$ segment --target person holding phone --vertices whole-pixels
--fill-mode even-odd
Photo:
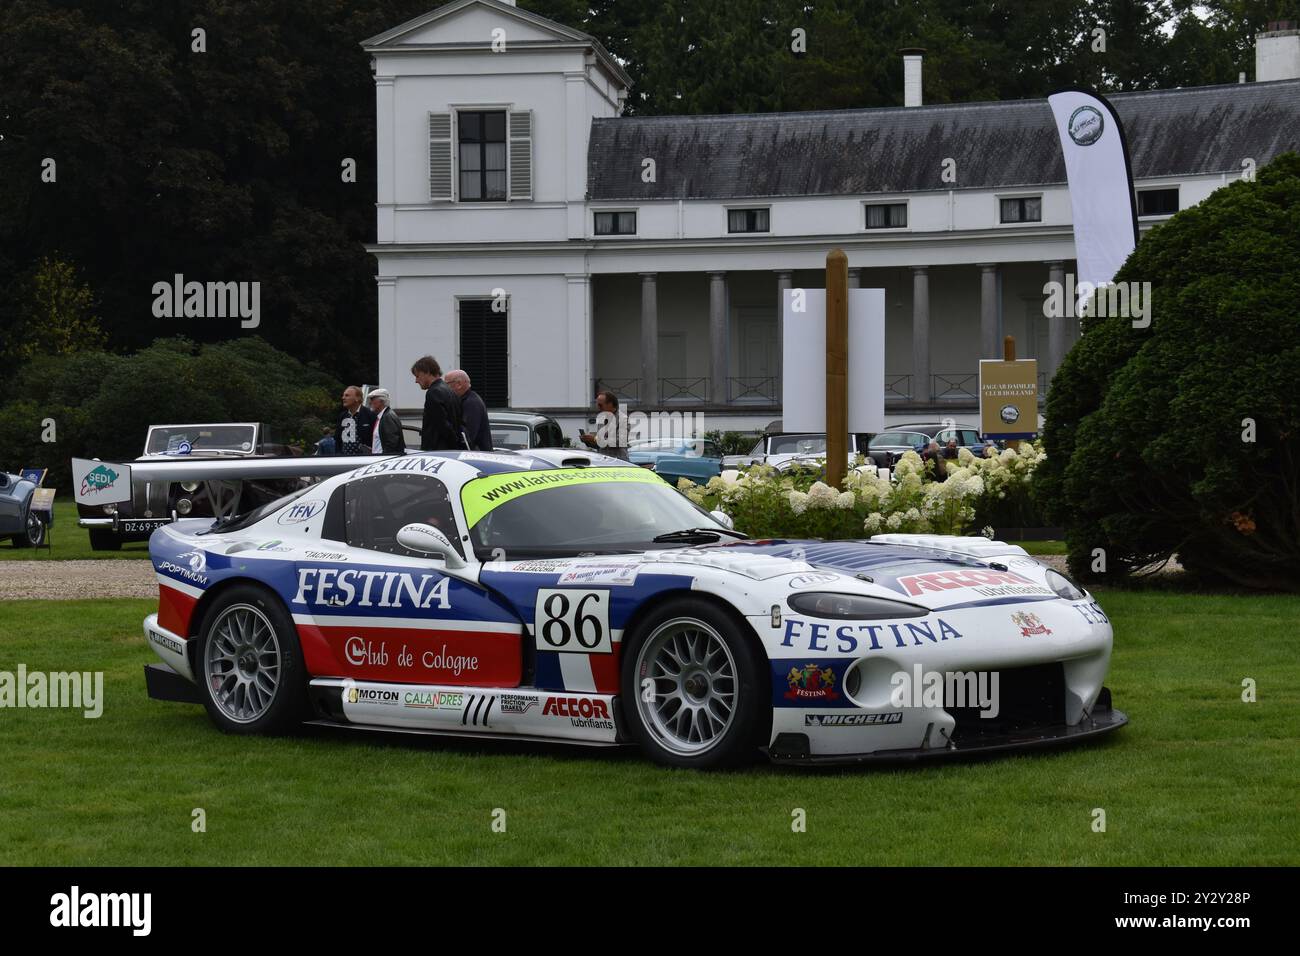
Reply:
[[[612,416],[612,421],[608,418],[600,424],[613,424],[615,436],[622,435],[622,423],[619,417],[618,398],[612,391],[602,390],[596,395],[597,418],[599,422],[601,415]],[[612,457],[628,460],[627,448],[620,444],[602,445],[596,433],[591,433],[579,428],[579,439],[591,449]]]

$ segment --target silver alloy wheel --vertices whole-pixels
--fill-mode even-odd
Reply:
[[[677,754],[694,756],[710,750],[720,741],[735,719],[738,689],[737,667],[730,649],[715,629],[699,619],[683,617],[670,620],[658,626],[641,647],[634,672],[638,675],[638,708],[643,724],[665,748]],[[647,679],[653,682],[653,698],[647,701]]]
[[[240,603],[225,609],[213,624],[205,649],[204,676],[215,703],[225,717],[239,723],[249,723],[263,716],[272,704],[280,682],[280,650],[275,629],[263,612],[254,606]]]
[[[33,512],[29,511],[26,526],[26,536],[28,541],[31,546],[38,546],[43,543],[44,537],[44,525],[40,518]]]

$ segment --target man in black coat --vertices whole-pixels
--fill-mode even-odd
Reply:
[[[484,401],[471,387],[471,381],[467,373],[459,369],[447,372],[443,379],[448,386],[460,399],[464,423],[464,433],[470,450],[489,452],[493,450],[492,435],[487,411]]]
[[[465,449],[462,433],[463,424],[460,401],[443,380],[440,366],[432,356],[427,355],[414,362],[411,371],[416,381],[426,393],[421,432],[421,451]]]
[[[337,419],[336,438],[336,455],[370,455],[371,451],[374,416],[362,403],[361,389],[356,386],[349,386],[344,389],[342,396],[343,407]]]
[[[390,400],[389,392],[382,388],[371,389],[368,397],[371,410],[375,417],[371,450],[373,454],[392,455],[404,455],[406,450],[404,433],[401,420],[389,406]]]

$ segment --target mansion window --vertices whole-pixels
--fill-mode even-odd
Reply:
[[[594,213],[594,231],[596,236],[636,235],[636,211],[599,211]]]
[[[1005,223],[1041,222],[1041,196],[1026,197],[1004,198],[1000,200],[1000,222]]]
[[[506,111],[462,111],[457,113],[459,154],[459,197],[461,201],[504,201],[507,197],[507,174]]]
[[[907,203],[890,203],[888,204],[866,204],[865,209],[865,229],[901,228],[907,226]]]
[[[1179,191],[1177,187],[1169,188],[1144,190],[1137,192],[1138,208],[1138,216],[1163,216],[1172,215],[1179,211]]]
[[[728,233],[766,233],[770,231],[770,210],[766,208],[748,208],[744,209],[727,209]]]

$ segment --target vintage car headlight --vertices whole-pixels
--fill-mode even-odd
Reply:
[[[114,504],[107,504],[102,507],[103,513],[109,515],[115,515],[117,512],[117,506]]]
[[[1046,572],[1046,583],[1059,597],[1071,601],[1080,600],[1086,597],[1086,593],[1072,582],[1064,575],[1050,568]]]
[[[176,503],[176,509],[179,514],[184,515],[188,515],[192,509],[192,504],[190,500],[186,498],[181,498]]]
[[[181,488],[188,493],[194,493],[200,486],[199,482],[193,481],[186,481],[181,483]]]
[[[928,609],[904,602],[868,596],[829,592],[801,592],[791,596],[787,601],[791,609],[809,616],[832,619],[871,620],[923,617],[931,613]]]

